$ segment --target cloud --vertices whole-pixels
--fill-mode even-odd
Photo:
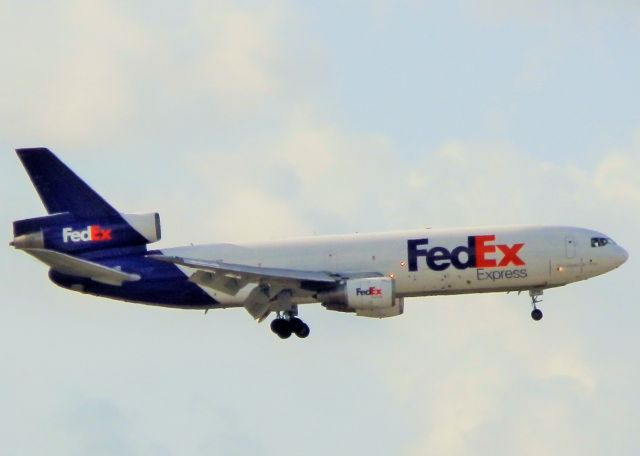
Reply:
[[[279,63],[282,58],[280,52],[284,45],[279,42],[277,30],[281,23],[287,19],[287,13],[282,2],[276,2],[266,7],[255,7],[237,6],[227,2],[197,2],[195,13],[196,32],[204,42],[203,56],[199,70],[204,77],[203,81],[218,102],[222,103],[231,112],[256,106],[266,99],[272,99],[284,88],[280,86],[282,80],[277,73]]]
[[[584,431],[604,427],[605,421],[599,413],[610,409],[611,404],[597,400],[608,382],[608,375],[586,349],[582,334],[556,314],[560,308],[553,306],[554,316],[546,319],[544,327],[533,325],[527,315],[526,298],[513,295],[476,295],[465,297],[431,298],[422,302],[411,300],[406,311],[412,315],[401,323],[402,334],[396,334],[384,354],[378,353],[386,362],[381,372],[389,381],[389,388],[399,404],[415,421],[415,439],[409,442],[403,454],[532,454],[541,453],[597,454],[601,437]],[[617,422],[625,419],[622,412]]]
[[[572,163],[561,165],[542,159],[507,142],[482,142],[454,139],[410,159],[402,155],[391,138],[376,134],[354,134],[319,116],[294,114],[273,141],[238,149],[205,151],[193,154],[188,161],[194,164],[192,171],[200,180],[190,182],[185,198],[193,191],[200,195],[189,206],[193,213],[202,214],[208,232],[235,239],[294,235],[325,234],[341,232],[475,225],[516,224],[563,224],[598,227],[596,216],[618,220],[621,205],[638,205],[638,185],[634,177],[640,170],[635,148],[606,152],[595,166],[587,167]],[[624,217],[630,221],[639,221],[635,211],[628,211]],[[615,226],[622,237],[630,236],[625,226]],[[181,218],[190,216],[180,209]],[[187,203],[175,203],[183,209]],[[256,218],[266,222],[255,223]]]
[[[251,239],[256,240],[279,239],[307,234],[311,234],[311,228],[303,222],[286,200],[273,197],[255,188],[238,188],[218,199],[218,203],[213,211],[207,215],[209,221],[206,225],[217,226],[216,234],[225,240],[244,240]]]
[[[605,2],[594,0],[579,1],[575,0],[556,1],[548,0],[537,1],[533,0],[519,0],[515,1],[495,0],[486,0],[476,1],[464,0],[463,3],[466,9],[473,17],[493,22],[503,22],[517,20],[528,22],[548,22],[559,18],[575,20],[586,22],[597,23],[612,16],[628,15],[640,12],[639,4],[632,0],[616,0]]]
[[[128,83],[127,73],[144,54],[149,42],[142,28],[113,4],[102,1],[89,2],[73,1],[60,8],[19,6],[8,8],[2,35],[20,36],[21,40],[9,57],[8,66],[13,69],[1,77],[4,102],[11,111],[4,114],[22,119],[23,123],[9,122],[4,128],[12,137],[46,138],[46,143],[62,142],[68,144],[84,143],[113,135],[127,124],[133,96],[131,87]],[[44,29],[41,39],[24,40],[25,30]]]
[[[77,454],[86,454],[107,455],[120,454],[124,455],[135,454],[130,444],[127,429],[127,421],[117,405],[109,401],[97,399],[82,399],[74,398],[74,404],[68,418],[68,425],[73,428],[77,440],[72,446],[77,446]]]
[[[298,207],[312,207],[319,214],[350,220],[357,218],[371,219],[371,211],[389,199],[384,196],[386,192],[392,194],[403,165],[402,159],[394,163],[397,155],[386,138],[380,135],[351,135],[332,124],[313,117],[294,115],[283,133],[282,138],[270,147],[272,161],[285,169],[297,185],[297,192],[293,196]]]
[[[595,175],[595,184],[598,191],[605,199],[611,203],[625,203],[636,207],[640,207],[640,182],[637,175],[640,171],[640,146],[634,151],[633,155],[615,152],[605,157],[600,164]]]
[[[475,225],[503,223],[582,223],[593,216],[593,207],[607,208],[616,197],[619,203],[636,204],[639,185],[633,177],[640,169],[634,151],[611,152],[605,154],[596,168],[588,169],[575,164],[559,165],[535,156],[507,142],[482,142],[452,140],[433,150],[424,150],[422,156],[409,160],[396,149],[391,138],[378,135],[351,135],[331,125],[311,119],[301,122],[298,117],[285,132],[284,139],[272,146],[273,160],[294,176],[296,192],[291,201],[300,208],[311,205],[321,213],[342,218],[348,227],[357,220],[388,229],[412,226]]]
[[[190,3],[166,24],[154,17],[138,13],[135,7],[98,0],[93,2],[72,1],[58,8],[51,4],[34,7],[20,3],[11,4],[0,19],[0,37],[15,44],[4,51],[5,66],[12,69],[0,75],[0,129],[10,142],[87,149],[106,142],[117,136],[121,142],[134,139],[144,130],[146,135],[159,135],[156,130],[163,127],[171,132],[197,123],[224,130],[225,126],[261,114],[272,115],[282,109],[283,102],[297,96],[301,78],[311,77],[310,69],[292,70],[306,61],[292,43],[286,41],[281,30],[296,14],[285,2],[275,2],[266,7],[250,4],[241,5],[228,1],[209,2],[195,1]],[[41,32],[25,39],[24,28]],[[111,154],[130,154],[124,145]],[[171,115],[181,113],[177,120]]]

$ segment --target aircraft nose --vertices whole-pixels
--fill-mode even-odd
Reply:
[[[616,254],[616,267],[620,266],[626,262],[628,260],[629,256],[628,252],[623,248],[618,246],[618,250]]]

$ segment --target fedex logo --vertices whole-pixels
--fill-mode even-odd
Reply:
[[[478,268],[501,268],[511,266],[526,266],[525,262],[518,256],[525,243],[520,243],[511,245],[495,244],[496,235],[481,235],[477,236],[469,236],[466,246],[462,245],[450,250],[444,247],[422,248],[428,245],[430,241],[426,238],[407,241],[409,271],[418,271],[418,258],[424,257],[429,268],[435,271],[443,271],[452,266],[457,269]]]
[[[100,242],[112,240],[111,229],[105,229],[97,225],[89,225],[85,230],[79,231],[75,231],[69,227],[63,228],[62,233],[64,243],[73,242],[73,243],[82,242]]]
[[[381,297],[382,295],[382,289],[380,288],[371,287],[367,289],[363,289],[358,287],[356,290],[356,295],[359,296],[377,296]]]

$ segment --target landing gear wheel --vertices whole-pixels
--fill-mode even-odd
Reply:
[[[299,330],[304,324],[304,322],[300,319],[296,317],[292,317],[289,319],[289,323],[294,333],[297,333]]]
[[[534,321],[540,321],[543,317],[543,312],[536,306],[542,301],[541,297],[543,294],[544,289],[533,289],[528,291],[532,301],[532,305],[533,309],[531,313],[531,316]]]
[[[289,321],[282,318],[277,318],[272,321],[270,326],[272,331],[282,339],[286,339],[290,337],[293,332],[293,328]]]
[[[538,321],[542,319],[543,317],[543,312],[539,309],[535,308],[537,309],[532,310],[531,315],[532,319],[536,321]]]
[[[296,328],[295,333],[299,338],[304,338],[308,337],[310,333],[310,329],[308,325],[301,321],[300,320],[301,325],[300,326]]]
[[[272,321],[270,325],[272,331],[282,339],[288,339],[293,333],[300,338],[304,338],[308,337],[310,333],[310,329],[308,325],[298,318],[290,315],[286,315],[283,317],[279,316]]]
[[[310,334],[310,329],[308,325],[306,324],[304,324],[300,331],[296,332],[296,335],[300,338],[305,338],[309,336]]]
[[[289,322],[293,332],[300,338],[305,338],[309,336],[310,332],[308,325],[298,318],[294,317],[289,320]]]

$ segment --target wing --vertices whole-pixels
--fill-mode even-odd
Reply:
[[[204,271],[208,271],[213,273],[226,275],[230,277],[240,276],[247,279],[250,282],[262,279],[271,279],[289,281],[306,281],[332,284],[343,278],[339,275],[326,272],[316,271],[309,271],[278,268],[269,268],[235,264],[216,261],[199,260],[173,256],[157,255],[150,255],[149,257],[157,260],[180,265]]]
[[[220,261],[212,261],[154,254],[147,257],[157,260],[187,267],[196,270],[190,277],[191,282],[234,296],[245,286],[250,283],[258,284],[249,295],[244,304],[245,309],[256,319],[262,321],[272,310],[290,305],[293,294],[316,289],[326,289],[336,285],[345,278],[340,274],[336,274],[324,271],[311,271],[281,268],[261,267],[228,263]]]

